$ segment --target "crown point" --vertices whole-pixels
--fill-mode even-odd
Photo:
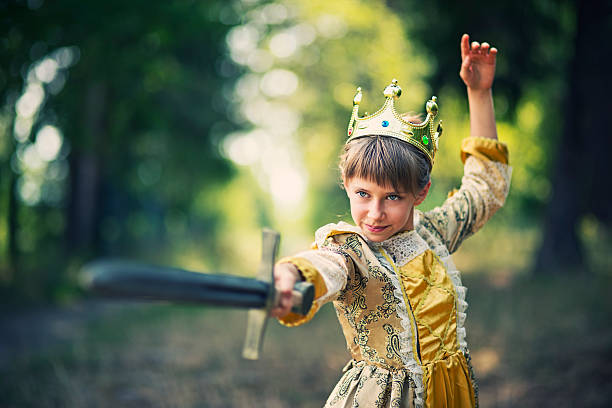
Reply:
[[[436,116],[438,112],[437,98],[436,96],[432,96],[432,99],[427,102],[426,104],[426,108],[428,113],[434,116]]]
[[[353,101],[353,105],[359,105],[362,99],[362,94],[361,87],[358,87],[357,90],[357,92],[355,96]]]
[[[402,90],[397,84],[398,80],[394,79],[390,82],[392,83],[386,87],[383,92],[384,96],[388,98],[393,98],[398,99],[401,95]]]

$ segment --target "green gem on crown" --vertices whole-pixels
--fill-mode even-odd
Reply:
[[[429,143],[429,139],[425,134],[422,138],[422,141],[424,145],[428,145]]]

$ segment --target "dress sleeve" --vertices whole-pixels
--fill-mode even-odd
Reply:
[[[308,314],[304,316],[297,314],[291,313],[279,319],[280,323],[287,326],[298,326],[311,320],[321,306],[327,302],[335,299],[343,288],[346,286],[347,278],[353,271],[353,263],[347,255],[327,249],[314,249],[299,253],[294,256],[286,258],[280,260],[279,263],[291,263],[297,267],[305,280],[313,284],[315,289],[315,299]]]
[[[464,164],[464,174],[460,188],[450,193],[446,201],[440,206],[423,214],[423,226],[440,237],[451,254],[458,248],[462,241],[480,229],[504,203],[508,193],[511,173],[511,169],[508,164],[508,151],[506,145],[493,139],[470,137],[463,140],[462,144],[461,157]]]

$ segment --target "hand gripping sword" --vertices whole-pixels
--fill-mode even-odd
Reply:
[[[108,260],[96,261],[85,265],[80,272],[81,283],[86,289],[102,295],[114,297],[150,300],[159,300],[183,303],[192,303],[245,308],[249,308],[247,330],[243,352],[243,358],[254,360],[258,359],[262,346],[269,311],[279,303],[279,297],[275,290],[273,272],[279,241],[279,235],[275,230],[263,229],[262,256],[256,279],[227,275],[219,275],[195,272],[174,268],[145,265],[129,261]],[[310,310],[314,297],[314,286],[306,282],[298,282],[294,287],[292,298],[293,303],[292,312],[304,315]]]

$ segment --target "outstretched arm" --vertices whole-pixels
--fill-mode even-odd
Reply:
[[[280,304],[270,311],[270,315],[278,318],[283,325],[294,326],[308,322],[323,304],[334,299],[345,286],[349,275],[354,273],[353,265],[349,258],[341,253],[326,249],[314,249],[301,252],[293,256],[279,260],[274,269],[275,287],[280,298]],[[291,293],[295,284],[298,280],[304,280],[314,285],[315,297],[312,307],[306,316],[289,313],[292,306],[292,297]]]
[[[471,136],[497,139],[497,134],[491,88],[493,83],[495,72],[497,49],[485,42],[481,44],[475,41],[470,44],[469,34],[463,34],[460,45],[462,61],[460,76],[464,82],[467,88],[470,116],[470,126]]]

